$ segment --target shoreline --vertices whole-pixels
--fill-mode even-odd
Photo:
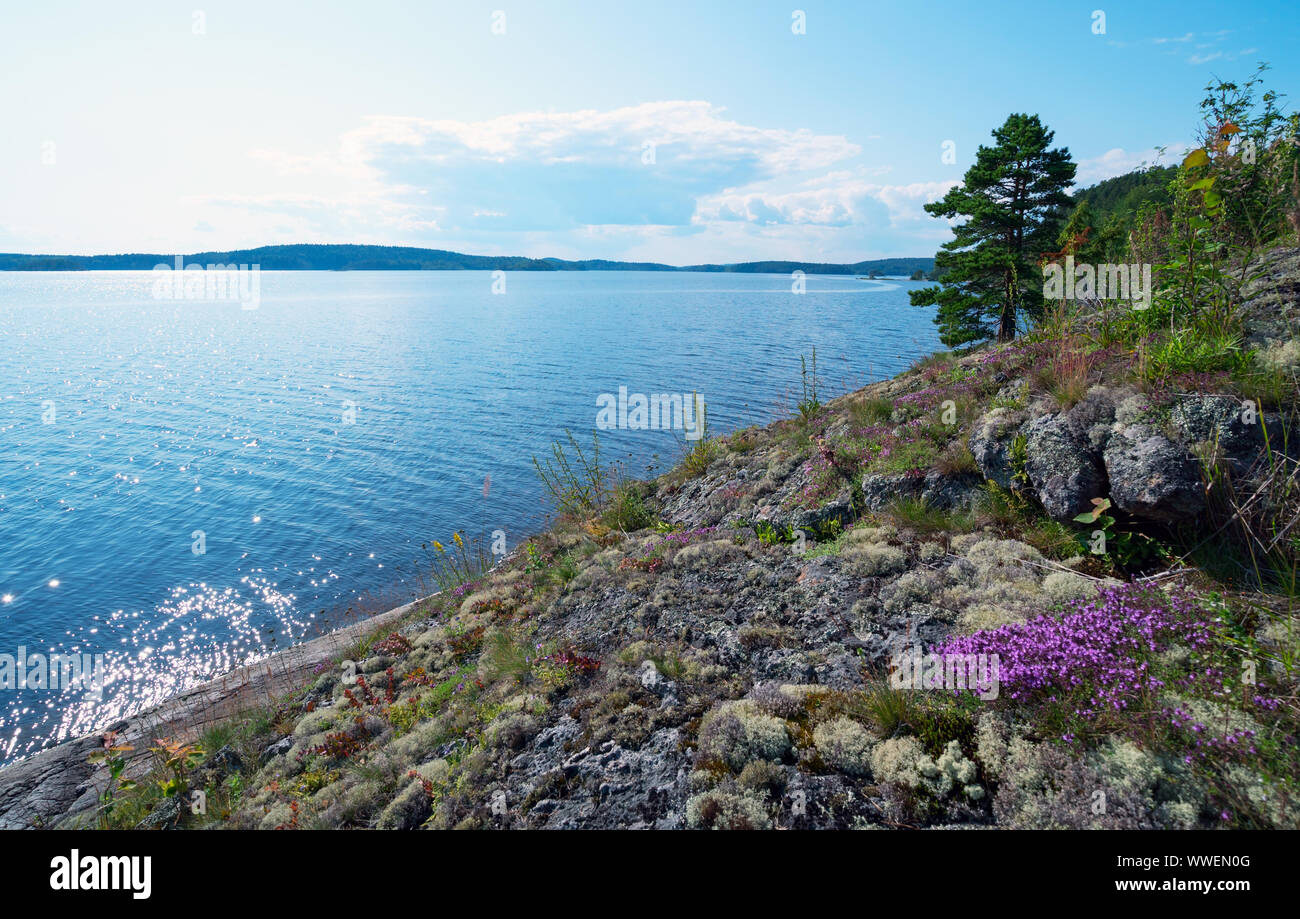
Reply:
[[[0,830],[48,827],[93,816],[107,772],[87,760],[91,753],[99,749],[105,732],[116,729],[118,740],[135,748],[127,754],[123,778],[138,778],[148,772],[152,761],[148,746],[156,736],[193,742],[208,726],[309,682],[320,664],[331,660],[339,651],[372,630],[403,620],[430,597],[417,599],[236,668],[97,731],[64,740],[0,768]]]

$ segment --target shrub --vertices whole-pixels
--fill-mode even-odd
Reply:
[[[607,526],[627,532],[633,532],[651,526],[654,522],[654,516],[645,503],[639,490],[632,483],[620,482],[613,490],[608,506],[601,518],[603,523]]]
[[[846,718],[839,718],[817,725],[813,733],[814,743],[825,764],[850,775],[865,776],[870,774],[872,738],[857,722]]]
[[[757,830],[771,828],[771,819],[765,803],[753,792],[737,793],[713,789],[689,798],[686,805],[686,817],[688,826],[699,829],[736,830]]]
[[[786,771],[784,767],[766,760],[756,760],[746,764],[736,781],[742,789],[772,796],[779,795],[784,791],[787,781]]]
[[[993,802],[993,813],[999,824],[1016,829],[1151,829],[1156,827],[1149,797],[1131,783],[1117,784],[1084,759],[1071,757],[1063,748],[1050,744],[1035,745],[1018,739],[1012,743]]]
[[[778,683],[773,681],[757,684],[748,696],[763,713],[782,719],[792,719],[802,710],[802,702],[799,697],[787,691]]]
[[[552,458],[540,460],[534,455],[533,464],[539,479],[560,513],[583,517],[598,511],[604,503],[608,486],[608,473],[600,466],[600,448],[598,436],[593,431],[591,452],[584,450],[571,432],[566,430],[567,446],[557,441],[552,444]]]
[[[1176,330],[1148,350],[1145,368],[1146,377],[1151,380],[1162,380],[1183,375],[1221,372],[1238,373],[1249,370],[1252,362],[1252,353],[1244,348],[1240,333],[1234,330],[1207,330],[1194,326]]]
[[[860,577],[875,577],[884,576],[898,572],[906,566],[906,557],[901,549],[887,545],[866,543],[853,545],[841,551],[841,557],[844,563],[844,570],[849,574]]]
[[[749,760],[760,759],[781,761],[791,750],[791,742],[784,720],[762,713],[752,701],[742,700],[725,703],[705,716],[700,728],[697,755],[702,760],[722,763],[734,770],[741,769]]]

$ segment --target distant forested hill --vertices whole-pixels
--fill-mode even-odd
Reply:
[[[1170,202],[1169,184],[1177,172],[1177,167],[1169,166],[1136,171],[1100,182],[1076,193],[1074,197],[1077,202],[1087,202],[1093,213],[1103,222],[1117,214],[1136,214],[1144,202],[1150,202],[1158,207],[1166,207]]]
[[[1088,243],[1078,254],[1085,260],[1112,261],[1125,259],[1129,247],[1129,235],[1146,216],[1157,210],[1167,210],[1171,203],[1169,184],[1177,176],[1177,166],[1147,168],[1105,180],[1075,193],[1076,209],[1058,241],[1063,244],[1068,236],[1087,227],[1091,227]]]
[[[754,262],[726,265],[711,264],[690,266],[681,270],[723,272],[774,273],[786,274],[799,269],[810,274],[827,274],[866,275],[873,271],[881,275],[900,275],[909,276],[918,270],[928,273],[934,269],[934,258],[899,258],[872,260],[849,264],[815,263],[788,261],[772,261]]]
[[[564,271],[605,270],[788,273],[798,269],[810,274],[853,274],[910,275],[918,269],[928,273],[933,267],[933,258],[897,258],[872,260],[851,264],[831,264],[788,261],[776,261],[718,265],[674,266],[656,263],[597,260],[572,261],[550,258],[540,259],[506,256],[476,256],[445,250],[392,246],[296,244],[220,252],[202,252],[183,256],[185,264],[258,264],[262,270],[463,270]],[[150,254],[97,255],[93,256],[0,254],[0,270],[148,270],[161,263],[172,265],[176,255]]]

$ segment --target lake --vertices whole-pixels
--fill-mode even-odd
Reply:
[[[544,525],[546,511],[531,460],[569,429],[589,443],[601,394],[701,394],[712,434],[790,414],[800,397],[799,357],[816,349],[824,399],[894,374],[939,345],[931,310],[910,307],[906,293],[921,283],[809,275],[802,295],[785,275],[641,272],[408,272],[262,272],[256,310],[225,300],[156,299],[153,272],[0,273],[0,654],[103,654],[109,677],[100,700],[86,701],[81,689],[19,688],[0,693],[0,762],[14,760],[54,741],[93,730],[232,668],[365,614],[407,601],[429,589],[425,542],[504,531],[510,549]],[[602,455],[639,477],[672,466],[688,442],[681,430],[610,430],[601,432]]]

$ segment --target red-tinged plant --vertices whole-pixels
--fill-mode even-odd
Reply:
[[[288,822],[277,825],[275,829],[278,830],[299,829],[299,806],[297,801],[290,801],[289,806],[291,813],[291,818]]]
[[[359,738],[344,732],[332,732],[327,734],[323,743],[310,751],[315,754],[325,756],[331,759],[347,759],[353,756],[362,748],[363,744]]]
[[[388,656],[399,656],[407,654],[412,648],[412,644],[408,638],[400,633],[395,632],[373,646],[373,650]]]

